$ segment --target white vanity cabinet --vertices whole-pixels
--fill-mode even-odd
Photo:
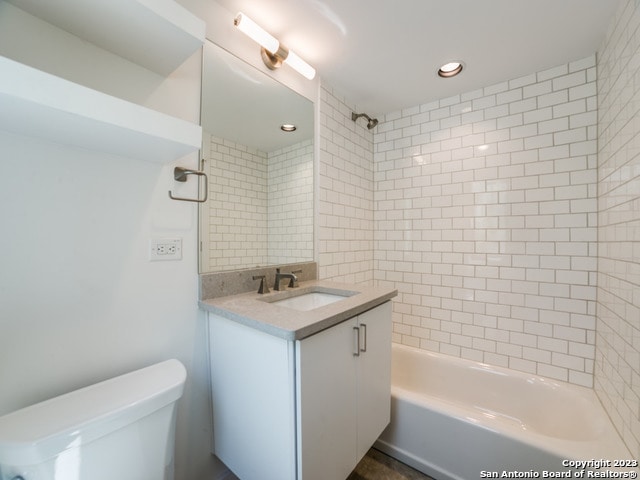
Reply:
[[[391,302],[387,301],[363,313],[301,340],[285,340],[209,312],[213,400],[215,454],[243,480],[344,480],[388,424],[390,416],[391,316]]]
[[[312,336],[297,342],[296,357],[297,367],[297,401],[299,478],[306,480],[344,480],[386,427],[390,419],[391,318],[391,303],[387,302],[352,319]]]

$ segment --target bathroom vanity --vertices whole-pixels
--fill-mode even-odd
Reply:
[[[302,282],[299,287],[265,294],[245,293],[200,302],[201,307],[208,311],[212,381],[215,454],[243,480],[315,480],[344,480],[388,424],[390,416],[391,300],[398,292],[385,288],[335,284],[323,281]]]

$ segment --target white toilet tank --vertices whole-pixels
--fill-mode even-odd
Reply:
[[[168,360],[31,406],[0,417],[0,480],[172,480],[176,402],[182,395],[187,372],[179,360]]]

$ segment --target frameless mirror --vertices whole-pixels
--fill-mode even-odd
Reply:
[[[209,177],[209,196],[207,202],[200,204],[200,273],[204,273],[313,260],[313,102],[207,40],[203,52],[201,122],[203,129],[202,168]],[[295,131],[283,131],[282,125],[294,125]]]

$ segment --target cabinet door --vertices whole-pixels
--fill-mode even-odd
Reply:
[[[210,350],[215,454],[242,480],[293,480],[296,476],[296,463],[295,398],[293,344],[287,341],[233,321],[210,313],[209,320]]]
[[[361,352],[357,364],[357,382],[358,386],[357,395],[358,399],[357,406],[358,423],[357,446],[357,461],[361,459],[389,423],[390,419],[391,354],[391,334],[392,328],[391,313],[391,301],[381,305],[358,316],[358,322],[361,333]]]
[[[357,443],[356,432],[356,358],[353,353],[356,349],[356,320],[352,319],[297,342],[297,361],[298,455],[299,480],[344,480],[353,469]]]

